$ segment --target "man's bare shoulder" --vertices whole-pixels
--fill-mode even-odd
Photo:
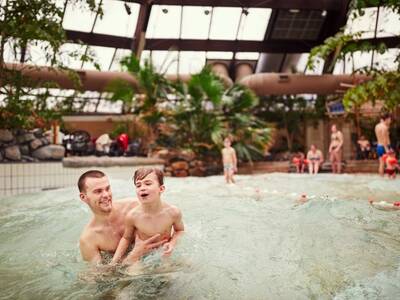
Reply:
[[[91,221],[90,223],[86,225],[82,232],[80,236],[80,240],[79,240],[81,247],[82,245],[95,244],[97,239],[96,240],[97,233],[96,228],[92,225]]]
[[[125,198],[114,201],[113,205],[116,210],[123,213],[123,214],[127,214],[129,211],[133,209],[139,205],[139,201],[135,198],[131,197],[127,198]]]

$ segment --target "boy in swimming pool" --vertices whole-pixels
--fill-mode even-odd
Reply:
[[[235,183],[233,176],[236,171],[237,173],[237,159],[235,150],[231,145],[231,139],[227,136],[224,140],[224,147],[221,152],[222,153],[222,157],[224,172],[226,183]]]
[[[164,240],[163,249],[163,256],[169,256],[174,249],[179,238],[184,233],[184,226],[181,211],[176,207],[161,201],[160,195],[165,189],[163,172],[156,168],[140,168],[135,172],[133,180],[136,188],[136,193],[140,203],[139,205],[128,212],[125,221],[125,229],[124,234],[119,243],[111,263],[118,263],[125,253],[135,237],[135,246],[155,235],[159,235],[158,241]],[[129,254],[123,262],[129,264],[131,263]]]

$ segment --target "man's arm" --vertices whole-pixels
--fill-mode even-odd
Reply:
[[[81,255],[83,259],[84,260],[94,264],[101,263],[102,259],[100,253],[100,252],[96,244],[87,237],[83,236],[80,239],[80,249]]]
[[[167,256],[171,254],[177,243],[179,239],[184,233],[184,225],[182,219],[182,214],[180,210],[174,206],[172,214],[173,212],[174,221],[173,226],[174,232],[170,241],[164,245],[164,251],[163,255]]]
[[[116,251],[113,257],[112,262],[113,264],[119,262],[131,243],[132,239],[135,229],[134,224],[134,220],[132,216],[127,216],[125,224],[125,229],[124,234],[119,243]]]

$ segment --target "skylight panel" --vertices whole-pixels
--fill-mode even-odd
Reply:
[[[229,60],[233,58],[233,52],[215,51],[208,51],[206,54],[206,58],[209,59],[229,59]]]
[[[178,59],[179,55],[178,51],[152,51],[151,54],[151,60],[157,71],[164,74],[177,74],[178,68]]]
[[[400,35],[400,16],[392,10],[390,9],[381,7],[379,11],[378,27],[377,36],[378,37],[387,37],[396,36]]]
[[[260,41],[264,40],[265,34],[272,10],[271,9],[257,8],[252,8],[242,11],[243,15],[240,24],[239,29],[238,40],[253,40]]]
[[[86,46],[85,46],[78,44],[69,43],[65,43],[60,47],[60,51],[59,56],[62,63],[68,67],[74,69],[80,69],[82,63],[79,57],[85,53]],[[72,57],[68,54],[71,54],[71,53],[75,54]]]
[[[215,7],[213,10],[212,18],[211,22],[210,39],[225,40],[235,40],[242,10],[241,8],[227,7]]]
[[[238,52],[235,54],[235,58],[239,60],[258,60],[260,55],[260,53],[256,52]]]
[[[108,70],[110,63],[114,53],[115,48],[96,46],[90,46],[90,52],[91,50],[94,55],[95,59],[95,62],[99,64],[100,68],[100,70],[105,71],[103,70]],[[90,62],[85,62],[83,66],[83,69],[90,70],[96,70],[94,63]]]
[[[69,30],[73,30],[85,32],[90,32],[92,28],[95,17],[95,12],[91,12],[85,8],[80,5],[74,4],[67,4],[63,21],[63,28]]]
[[[146,38],[179,38],[180,34],[181,6],[173,6],[171,5],[167,6],[153,5],[151,12],[147,30],[146,34]]]
[[[377,13],[377,8],[367,8],[362,10],[366,13],[362,16],[360,16],[356,18],[354,18],[353,14],[351,14],[347,22],[345,29],[345,33],[348,34],[352,34],[358,32],[363,32],[361,36],[361,38],[370,38],[374,37],[375,26]]]
[[[111,67],[109,65],[110,71],[121,71],[122,67],[121,69],[120,61],[124,58],[128,56],[133,55],[131,50],[123,49],[117,49],[115,53],[115,54]]]
[[[388,49],[385,53],[381,54],[375,52],[374,58],[374,62],[376,63],[378,67],[383,69],[387,71],[390,71],[397,70],[398,66],[399,63],[395,62],[396,57],[400,54],[400,49],[396,48],[390,48],[392,49]]]
[[[179,74],[195,74],[200,72],[204,66],[205,64],[206,57],[206,53],[201,51],[182,51],[180,52],[179,61]]]
[[[188,6],[183,7],[182,24],[182,28],[181,39],[207,39],[208,37],[209,30],[212,11],[212,7]]]
[[[104,1],[103,4],[103,8],[104,14],[102,18],[98,18],[93,31],[96,33],[107,34],[117,36],[129,37],[133,37],[136,27],[137,21],[140,5],[135,3],[131,3],[120,1]]]

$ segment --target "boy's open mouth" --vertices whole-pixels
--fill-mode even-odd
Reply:
[[[142,193],[140,196],[143,198],[147,197],[149,194],[147,193]]]

